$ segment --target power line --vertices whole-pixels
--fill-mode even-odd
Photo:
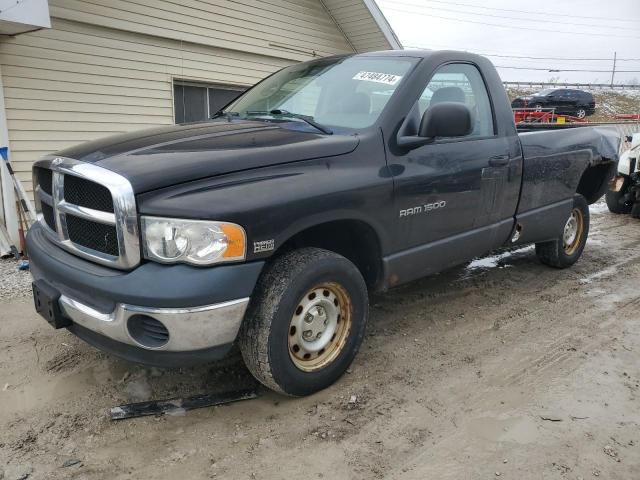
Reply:
[[[495,65],[496,68],[514,69],[525,70],[533,70],[553,72],[580,72],[603,73],[611,73],[611,70],[601,70],[579,69],[560,69],[551,67],[551,68],[528,67],[520,66],[509,66]],[[640,73],[640,70],[616,70],[616,73]]]
[[[483,55],[492,57],[509,58],[529,59],[540,60],[551,60],[566,61],[564,60],[573,61],[607,61],[609,62],[613,59],[609,58],[576,58],[548,57],[544,57],[522,56],[506,55],[496,54],[483,54]],[[622,59],[618,58],[617,61],[640,61],[640,58],[632,59]]]
[[[485,13],[471,12],[441,7],[425,6],[413,4],[395,0],[393,3],[399,5],[408,6],[413,8],[443,11],[457,13],[465,15],[472,15],[484,17],[498,18],[529,22],[540,22],[540,19],[529,19],[517,17],[501,15],[497,15]],[[605,25],[601,25],[582,23],[574,23],[544,19],[544,24],[557,24],[571,26],[579,26],[623,30],[628,30],[638,32],[638,28],[621,27]]]
[[[491,57],[508,58],[524,59],[543,60],[574,61],[606,61],[610,62],[613,58],[596,58],[574,57],[545,57],[537,56],[519,55],[495,54],[480,52],[469,52]],[[640,61],[640,58],[624,58],[626,59],[617,58],[617,61]],[[428,47],[409,45],[405,45],[405,48],[425,49],[429,49]],[[440,48],[450,50],[460,50],[459,48],[447,47],[438,47]]]
[[[552,72],[581,72],[604,73],[608,73],[612,70],[603,70],[596,68],[592,69],[584,68],[560,68],[555,66],[549,67],[527,66],[517,66],[495,65],[496,68],[527,70],[547,71]],[[524,59],[530,58],[545,59],[553,58],[557,60],[572,60],[569,58],[547,57],[532,57],[508,55],[500,55],[498,54],[494,55],[485,53],[473,52],[468,53],[474,53],[479,55],[511,58]],[[640,73],[640,70],[616,70],[617,73]],[[425,49],[424,47],[414,46],[408,46],[408,48]],[[583,59],[580,60],[594,60],[592,59]],[[573,59],[577,61],[581,59]],[[611,61],[611,59],[607,59],[606,60]]]
[[[431,18],[437,18],[452,21],[476,24],[487,26],[520,30],[527,30],[539,32],[547,32],[559,34],[586,35],[591,37],[596,36],[608,37],[629,38],[640,39],[640,36],[622,35],[586,32],[575,32],[556,30],[538,28],[517,26],[506,25],[463,19],[449,17],[423,13],[422,12],[408,11],[391,7],[386,7],[386,9],[404,13],[406,13],[423,16],[427,16]]]
[[[539,12],[514,9],[509,9],[494,7],[489,7],[464,3],[459,3],[441,0],[423,0],[429,2],[450,5],[462,6],[476,8],[481,8],[486,10],[503,11],[508,12],[529,14],[538,15],[548,15],[548,12]],[[609,18],[598,16],[599,17],[589,16],[585,16],[570,14],[564,14],[554,13],[555,16],[588,19],[604,21],[616,21],[637,23],[637,19],[621,18]]]

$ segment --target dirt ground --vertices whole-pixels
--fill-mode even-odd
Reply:
[[[0,320],[0,479],[82,478],[91,479],[193,478],[266,479],[296,478],[357,479],[640,479],[640,220],[609,214],[601,203],[592,207],[592,229],[584,257],[571,269],[558,271],[539,264],[531,248],[489,257],[372,298],[371,319],[362,349],[348,373],[334,386],[307,399],[289,399],[264,391],[258,399],[170,416],[111,421],[107,415],[108,408],[129,401],[167,398],[229,388],[251,381],[241,364],[180,370],[147,369],[102,354],[63,331],[55,331],[35,314],[27,297],[1,301]]]

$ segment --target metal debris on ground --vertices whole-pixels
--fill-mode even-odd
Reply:
[[[561,417],[552,415],[543,415],[539,417],[542,419],[542,420],[554,422],[560,422],[564,420]]]
[[[189,397],[154,401],[142,402],[117,406],[110,409],[110,416],[112,420],[119,420],[144,416],[177,415],[189,410],[231,403],[244,400],[252,399],[258,397],[257,387],[212,394],[202,394]]]

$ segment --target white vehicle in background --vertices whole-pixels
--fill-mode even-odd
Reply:
[[[640,132],[634,134],[630,139],[631,145],[630,149],[623,153],[620,158],[618,165],[618,175],[611,181],[610,188],[606,194],[606,202],[610,211],[617,214],[630,213],[636,218],[640,218]]]

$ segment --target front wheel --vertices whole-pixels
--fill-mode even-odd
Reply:
[[[576,111],[575,116],[580,119],[584,119],[587,115],[586,109],[581,107],[579,107]]]
[[[574,196],[573,207],[563,229],[562,233],[557,239],[545,242],[537,243],[535,245],[536,254],[541,262],[547,265],[557,268],[566,268],[574,264],[581,256],[587,240],[590,220],[588,203],[582,195],[577,194]]]
[[[353,360],[363,339],[368,313],[368,295],[364,279],[353,263],[338,254],[318,248],[303,248],[285,254],[273,260],[261,276],[253,296],[239,335],[239,345],[245,362],[250,371],[261,383],[275,391],[293,396],[304,396],[328,387],[341,377]]]

